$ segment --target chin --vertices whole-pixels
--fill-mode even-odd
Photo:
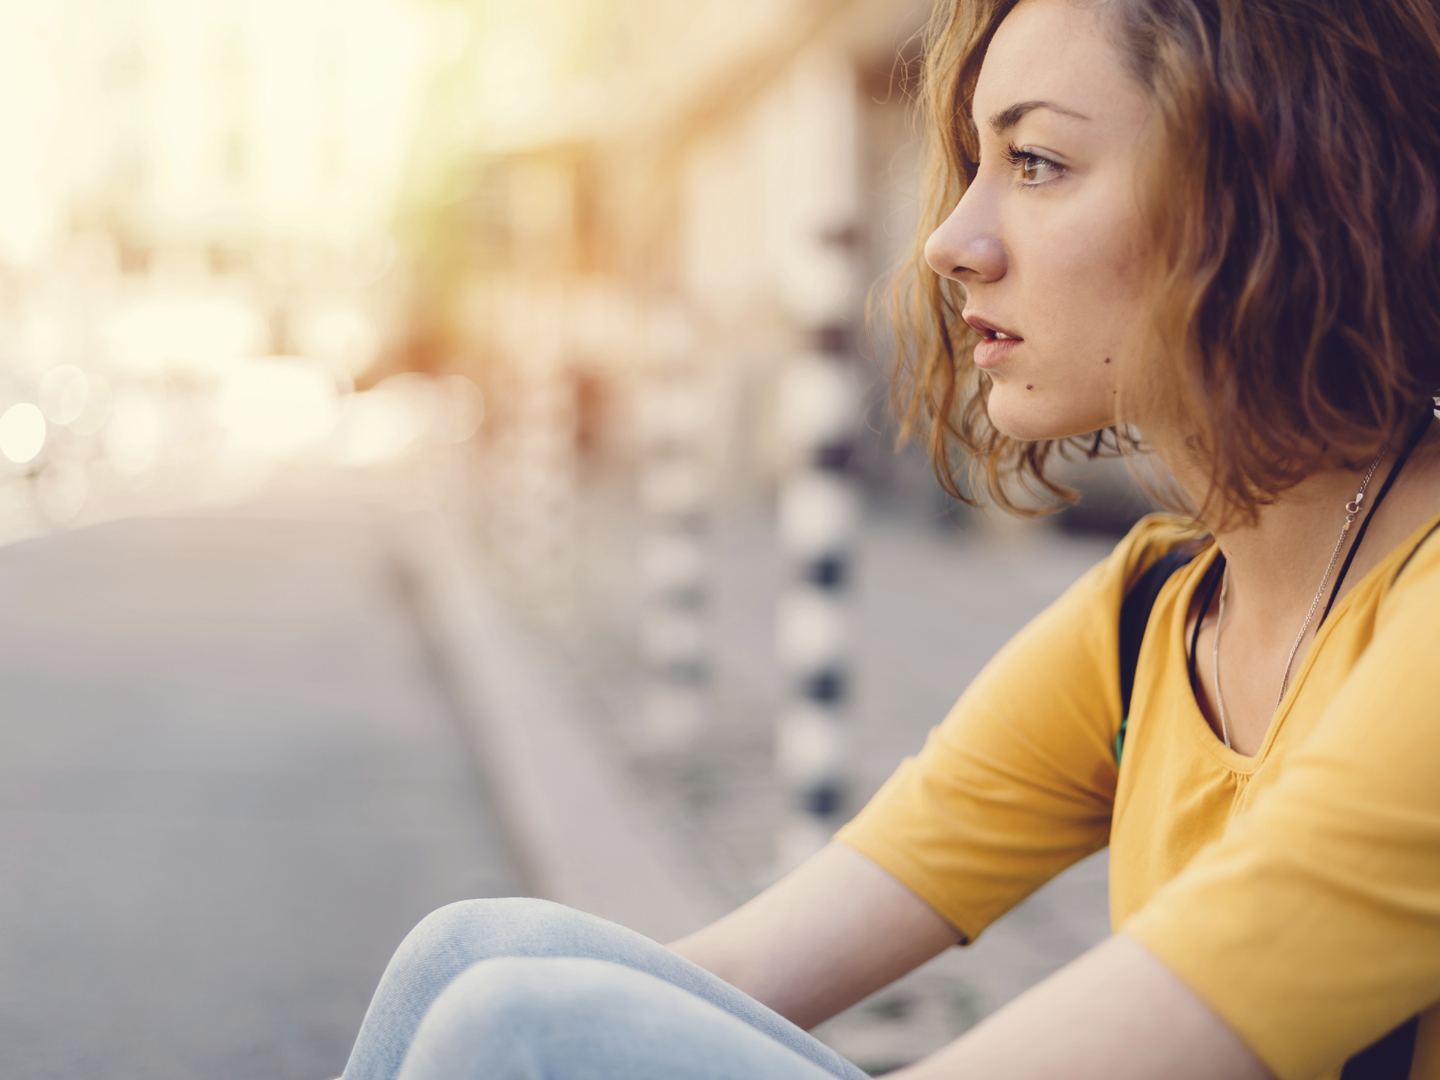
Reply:
[[[1088,434],[1108,426],[1112,421],[1096,417],[1091,410],[1077,410],[1068,402],[1056,399],[1068,396],[1058,389],[1047,393],[1041,389],[1027,390],[1024,383],[1014,384],[996,383],[988,396],[987,411],[992,425],[1002,434],[1013,439],[1029,442],[1059,439]]]

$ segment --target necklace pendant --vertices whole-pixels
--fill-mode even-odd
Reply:
[[[1325,593],[1330,577],[1344,544],[1345,538],[1353,522],[1358,515],[1371,479],[1379,465],[1384,453],[1383,448],[1375,457],[1363,479],[1355,499],[1345,506],[1346,517],[1332,553],[1308,612],[1286,660],[1274,709],[1277,713],[1286,693],[1291,667]],[[1222,732],[1225,731],[1223,705],[1219,688],[1219,664],[1218,660],[1220,623],[1223,618],[1226,580],[1222,578],[1220,608],[1215,631],[1213,664],[1217,703],[1221,714]]]

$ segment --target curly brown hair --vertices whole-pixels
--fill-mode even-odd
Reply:
[[[1140,188],[1158,267],[1146,355],[1174,358],[1143,366],[1143,378],[1121,398],[1153,418],[1162,403],[1210,466],[1212,498],[1245,517],[1317,468],[1361,462],[1412,424],[1440,388],[1440,7],[1429,0],[1096,0],[1132,75],[1151,95],[1159,128]],[[891,390],[905,436],[924,435],[939,480],[951,495],[972,503],[957,466],[967,464],[973,487],[1014,512],[1032,512],[1037,493],[1053,506],[1073,496],[1045,472],[1055,455],[1127,452],[1136,446],[1124,424],[1080,439],[1025,442],[1002,435],[987,418],[988,381],[970,359],[975,335],[959,318],[964,292],[925,263],[923,242],[954,207],[978,169],[978,140],[970,121],[972,97],[988,43],[1018,0],[944,0],[928,32],[922,102],[930,140],[920,236],[895,285],[891,308],[899,354]]]

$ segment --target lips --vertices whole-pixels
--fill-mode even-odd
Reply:
[[[973,313],[963,313],[961,317],[987,341],[1020,341],[1024,340],[1019,334],[1007,329],[988,319]]]
[[[978,314],[966,313],[961,317],[981,335],[981,340],[976,344],[973,355],[973,361],[976,367],[988,371],[998,368],[1018,347],[1025,340],[1017,334]]]

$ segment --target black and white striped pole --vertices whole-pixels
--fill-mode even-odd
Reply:
[[[507,361],[502,392],[506,405],[494,448],[491,520],[502,560],[525,598],[529,612],[550,629],[563,629],[574,619],[577,570],[578,418],[575,381],[566,361],[569,354],[559,297],[519,290],[510,296],[500,328]]]
[[[861,205],[858,90],[853,60],[839,48],[818,44],[796,58],[776,105],[785,126],[785,167],[776,171],[776,220],[784,223],[776,244],[779,289],[802,334],[802,346],[780,372],[778,421],[790,465],[780,485],[777,511],[779,538],[790,572],[777,606],[776,649],[790,689],[776,722],[776,768],[789,796],[789,808],[776,836],[777,869],[783,873],[821,849],[841,822],[847,799],[846,716],[852,681],[848,604],[861,499],[851,467],[861,394],[852,338],[859,278],[856,254]]]
[[[791,576],[777,606],[777,653],[790,685],[789,699],[776,720],[776,763],[792,803],[777,840],[777,859],[782,873],[810,856],[829,840],[845,807],[847,759],[845,722],[851,679],[848,600],[861,496],[850,468],[859,409],[858,378],[845,331],[837,326],[817,330],[813,350],[791,362],[783,373],[780,389],[780,416],[796,465],[779,489],[778,533]]]
[[[636,416],[641,453],[638,497],[643,516],[638,556],[643,593],[639,642],[646,669],[636,740],[643,750],[661,753],[686,749],[705,725],[710,663],[707,616],[706,473],[704,456],[708,419],[705,394],[700,386],[689,325],[680,313],[671,311],[652,318],[649,364],[639,391]]]

